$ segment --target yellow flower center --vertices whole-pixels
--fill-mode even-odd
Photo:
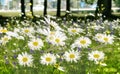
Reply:
[[[26,33],[28,33],[30,31],[27,29],[23,31]]]
[[[54,35],[56,33],[54,32],[50,32],[50,35]]]
[[[49,39],[52,40],[55,38],[52,36],[50,36]]]
[[[49,57],[47,57],[46,60],[48,62],[50,62],[52,59]]]
[[[7,41],[8,41],[8,38],[6,37],[2,40]]]
[[[25,62],[29,61],[28,60],[28,58],[27,57],[23,57],[22,61]]]
[[[84,45],[85,43],[86,45],[86,40],[80,40],[80,43]]]
[[[75,58],[75,55],[74,54],[70,54],[69,56],[71,59]]]
[[[6,29],[2,29],[1,32],[4,33],[8,32],[8,30]]]
[[[94,54],[94,58],[99,58],[101,56],[98,54]]]
[[[77,32],[75,29],[70,30],[74,33]]]
[[[57,38],[54,40],[58,43],[61,41],[59,40],[61,39]]]
[[[108,38],[104,38],[104,41],[107,42],[108,42]]]
[[[57,68],[59,67],[59,64],[57,64],[53,65]]]
[[[38,46],[38,42],[33,42],[34,47],[35,46]]]
[[[97,36],[98,38],[102,38],[102,36]]]

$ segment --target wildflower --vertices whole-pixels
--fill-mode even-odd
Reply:
[[[114,40],[114,36],[112,35],[107,35],[105,34],[102,39],[102,43],[108,44],[112,44],[114,42],[113,38]]]
[[[78,51],[71,50],[69,51],[67,53],[67,50],[63,56],[66,61],[69,62],[74,62],[72,61],[77,62],[80,58],[80,56]]]
[[[47,36],[47,41],[53,44],[53,45],[57,45],[58,47],[58,45],[62,46],[65,45],[65,41],[67,38],[65,34],[61,32],[57,31],[58,32],[54,32],[52,33],[51,31],[51,34]]]
[[[88,59],[92,61],[95,61],[96,63],[104,59],[104,53],[101,51],[99,51],[95,50],[97,51],[93,51],[89,53],[88,54]]]
[[[2,37],[0,41],[0,43],[5,44],[8,42],[10,42],[8,41],[12,38],[11,37],[6,35],[7,36]]]
[[[30,28],[24,28],[23,27],[22,32],[24,35],[28,35],[28,36],[32,34],[33,32],[34,34],[34,30],[33,27],[28,27]]]
[[[14,32],[10,31],[6,33],[8,36],[14,37],[18,37],[18,34]]]
[[[68,32],[71,34],[78,34],[83,32],[83,30],[79,28],[68,28]]]
[[[1,26],[0,31],[0,33],[7,33],[8,32],[7,28],[2,28]]]
[[[82,48],[80,47],[86,48],[91,44],[91,40],[87,37],[81,37],[79,38],[73,43],[71,47],[73,48],[77,47]]]
[[[44,55],[40,57],[40,60],[41,64],[46,65],[52,65],[56,63],[56,56],[54,54],[48,53],[46,54],[44,54]]]
[[[17,58],[20,65],[27,66],[31,66],[33,61],[33,56],[25,52],[26,53],[19,54]]]
[[[103,39],[104,34],[97,33],[95,36],[95,40],[101,42],[102,42],[102,37]]]
[[[37,38],[38,39],[33,39],[30,41],[29,41],[28,45],[30,49],[35,50],[36,50],[44,46],[44,45],[42,40]]]

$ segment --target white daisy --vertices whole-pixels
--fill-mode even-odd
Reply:
[[[0,33],[7,33],[8,32],[7,28],[5,28],[1,27],[0,29]]]
[[[30,40],[28,44],[29,48],[33,50],[37,50],[44,46],[43,41],[42,40],[37,38],[38,39],[32,39],[31,42]]]
[[[37,33],[39,33],[47,36],[48,35],[50,34],[50,29],[48,28],[43,29],[39,28],[37,29]]]
[[[51,20],[50,21],[50,17],[46,17],[48,18],[44,18],[47,23],[51,29],[53,28],[55,30],[59,30],[60,31],[61,30],[62,32],[62,28],[60,28],[60,26],[55,22]]]
[[[92,29],[99,30],[105,28],[99,25],[95,25],[90,27],[92,27]]]
[[[18,37],[18,34],[14,32],[10,31],[6,33],[8,36],[14,37]]]
[[[65,45],[65,42],[64,42],[67,38],[65,34],[59,31],[54,31],[56,32],[52,31],[54,32],[51,31],[49,35],[47,36],[46,40],[54,45],[58,45],[56,46],[60,45],[61,46]]]
[[[15,37],[19,40],[20,38],[21,40],[25,40],[26,39],[22,36]]]
[[[104,34],[97,33],[95,36],[95,40],[101,42],[102,42],[102,37],[103,39]]]
[[[52,43],[53,43],[53,41],[55,37],[54,35],[48,35],[46,39],[47,42]]]
[[[34,34],[34,28],[33,27],[29,27],[27,28],[22,28],[22,32],[24,35],[28,35],[28,36],[32,34],[33,32]]]
[[[56,63],[56,56],[54,54],[48,53],[46,54],[44,54],[44,55],[40,57],[40,60],[41,64],[46,65],[52,65]]]
[[[71,50],[67,52],[68,51],[66,51],[63,56],[66,61],[69,62],[74,62],[72,61],[77,62],[80,58],[80,53],[77,51]]]
[[[68,32],[71,34],[78,34],[83,32],[83,30],[79,28],[68,28]]]
[[[51,26],[56,30],[60,31],[61,30],[62,32],[62,29],[56,22],[52,21],[48,24]]]
[[[71,47],[73,48],[78,47],[82,48],[80,47],[85,48],[86,48],[91,44],[91,40],[87,37],[81,37],[79,38],[73,43]]]
[[[89,53],[88,54],[88,58],[89,60],[97,62],[103,60],[104,58],[104,53],[101,51],[99,51],[95,50],[97,51],[93,51]]]
[[[12,38],[9,36],[5,35],[5,36],[1,38],[0,42],[3,44],[5,44]]]
[[[27,66],[31,66],[33,62],[33,56],[25,52],[26,53],[19,54],[17,58],[20,65]]]
[[[59,34],[55,35],[52,43],[53,44],[58,46],[58,45],[62,46],[66,44],[65,43],[64,41],[68,38],[64,35]]]
[[[59,34],[57,33],[61,33],[63,32],[56,30],[58,31],[51,31],[50,28],[40,29],[38,28],[37,32],[38,31],[37,33],[39,33],[47,36],[52,35]]]
[[[14,28],[14,32],[17,33],[21,32],[20,31],[20,28]]]
[[[114,36],[112,35],[107,35],[105,34],[102,39],[102,42],[106,44],[112,44],[114,42],[113,38],[114,40]]]

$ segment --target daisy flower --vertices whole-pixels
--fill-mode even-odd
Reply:
[[[95,40],[101,42],[102,42],[102,37],[103,39],[104,34],[97,33],[95,36]]]
[[[35,50],[39,49],[44,46],[43,41],[42,40],[37,38],[38,39],[33,39],[30,41],[29,41],[28,45],[30,49]]]
[[[46,39],[47,42],[52,43],[53,43],[53,41],[55,37],[54,35],[48,35]]]
[[[58,31],[62,30],[60,31],[64,30],[55,22],[51,20],[50,20],[49,16],[48,18],[45,18],[45,20],[50,27],[51,28],[55,29],[56,30],[60,30]]]
[[[19,54],[17,58],[20,65],[25,66],[31,66],[33,61],[33,56],[25,52],[26,53]]]
[[[50,29],[48,28],[44,29],[38,29],[38,33],[42,34],[46,36],[51,35],[56,35],[54,34],[58,31],[50,31]]]
[[[33,27],[29,27],[27,28],[22,28],[22,33],[25,35],[32,35],[30,34],[34,33],[34,28]]]
[[[0,41],[2,44],[6,44],[11,38],[12,37],[5,35],[7,36],[2,37]]]
[[[81,54],[77,51],[71,50],[67,52],[68,51],[66,51],[63,56],[66,61],[69,62],[76,62],[80,59],[80,55],[78,54]]]
[[[104,58],[104,53],[101,51],[99,51],[95,50],[97,51],[93,51],[89,53],[88,54],[88,58],[89,60],[97,62],[103,60]]]
[[[50,34],[50,29],[48,28],[43,28],[45,29],[38,28],[37,30],[37,34],[38,33],[42,34],[46,36]]]
[[[52,43],[53,44],[59,46],[60,45],[61,46],[65,45],[65,42],[64,41],[68,38],[64,35],[59,34],[55,35]]]
[[[44,54],[44,55],[40,57],[40,60],[41,64],[46,65],[52,65],[56,63],[56,56],[54,54],[48,53],[46,54]]]
[[[112,35],[107,35],[105,34],[102,39],[102,42],[106,44],[112,44],[114,42],[113,38],[114,40],[114,36]]]
[[[58,24],[56,22],[52,21],[48,24],[56,30],[60,30],[59,31],[61,30],[62,32],[62,28],[60,28]]]
[[[73,43],[71,47],[73,48],[77,47],[82,48],[80,47],[85,48],[86,48],[91,44],[91,40],[87,37],[81,37],[79,38]]]
[[[92,29],[99,30],[105,28],[99,25],[95,25],[90,27],[92,27]]]
[[[19,40],[20,38],[21,40],[25,40],[26,39],[22,36],[15,37]]]
[[[53,44],[53,45],[57,45],[58,47],[58,45],[62,46],[65,45],[65,42],[64,42],[67,38],[65,34],[59,31],[54,31],[56,32],[50,32],[50,33],[47,37],[46,39],[48,43],[49,42]]]
[[[0,29],[0,33],[7,33],[8,32],[7,28],[5,28],[1,27]]]
[[[79,28],[68,28],[68,32],[71,34],[78,34],[83,32],[83,30]]]
[[[8,36],[14,37],[18,37],[19,35],[17,33],[10,31],[6,33]]]

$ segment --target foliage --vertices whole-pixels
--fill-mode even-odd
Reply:
[[[116,6],[120,7],[120,0],[116,0],[114,1]]]

